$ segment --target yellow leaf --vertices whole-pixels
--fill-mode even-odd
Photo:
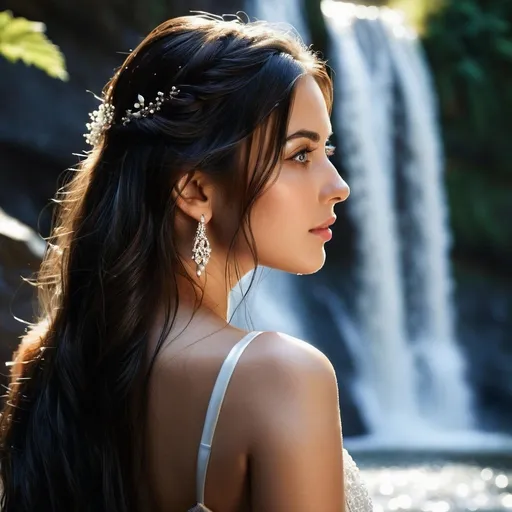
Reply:
[[[0,54],[8,60],[14,62],[20,60],[27,65],[32,65],[42,70],[51,76],[63,80],[68,80],[68,74],[66,70],[64,57],[57,46],[52,43],[44,34],[45,28],[45,24],[38,22],[33,22],[21,17],[13,18],[11,11],[0,12]]]
[[[391,8],[399,10],[405,13],[408,23],[414,27],[420,34],[424,34],[425,25],[426,21],[431,14],[442,8],[446,0],[391,0],[387,3]]]

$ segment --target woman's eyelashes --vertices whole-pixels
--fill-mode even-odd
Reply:
[[[305,148],[296,153],[291,159],[302,165],[306,165],[311,161],[308,159],[308,155],[314,150],[307,148]]]
[[[318,148],[306,147],[295,153],[291,158],[293,160],[298,163],[302,165],[306,165],[312,161],[307,156]],[[328,157],[332,157],[335,153],[335,146],[329,143],[327,143],[325,147],[325,152]]]

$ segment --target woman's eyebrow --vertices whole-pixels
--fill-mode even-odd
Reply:
[[[316,132],[311,131],[302,129],[297,131],[290,135],[286,137],[286,142],[298,138],[307,138],[313,141],[314,142],[319,142],[320,138],[320,135]]]
[[[308,130],[302,129],[301,129],[287,136],[286,141],[287,142],[294,139],[299,138],[307,138],[311,140],[316,143],[320,141],[320,135],[316,132]],[[332,131],[329,136],[329,137],[332,136]]]

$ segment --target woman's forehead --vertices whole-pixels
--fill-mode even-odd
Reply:
[[[298,80],[292,105],[287,131],[287,137],[299,131],[304,130],[318,133],[321,138],[327,138],[332,130],[327,106],[324,95],[314,77],[307,75]]]

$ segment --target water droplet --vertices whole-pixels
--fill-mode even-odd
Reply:
[[[457,485],[456,490],[457,495],[461,496],[462,497],[466,497],[468,496],[470,492],[470,486],[464,483],[461,483]]]
[[[492,469],[488,468],[484,468],[481,472],[481,476],[483,480],[488,481],[492,479],[493,477],[493,473]]]
[[[411,497],[405,494],[403,494],[397,497],[397,503],[400,509],[407,509],[411,508],[412,504],[412,500]]]
[[[509,482],[507,476],[503,474],[501,474],[497,476],[495,480],[495,485],[499,488],[503,489],[507,487]]]
[[[506,508],[511,508],[512,510],[512,494],[506,494],[501,497],[501,501],[502,505]]]
[[[380,486],[379,490],[380,494],[384,495],[389,496],[393,494],[394,488],[392,484],[388,483],[384,483]]]

